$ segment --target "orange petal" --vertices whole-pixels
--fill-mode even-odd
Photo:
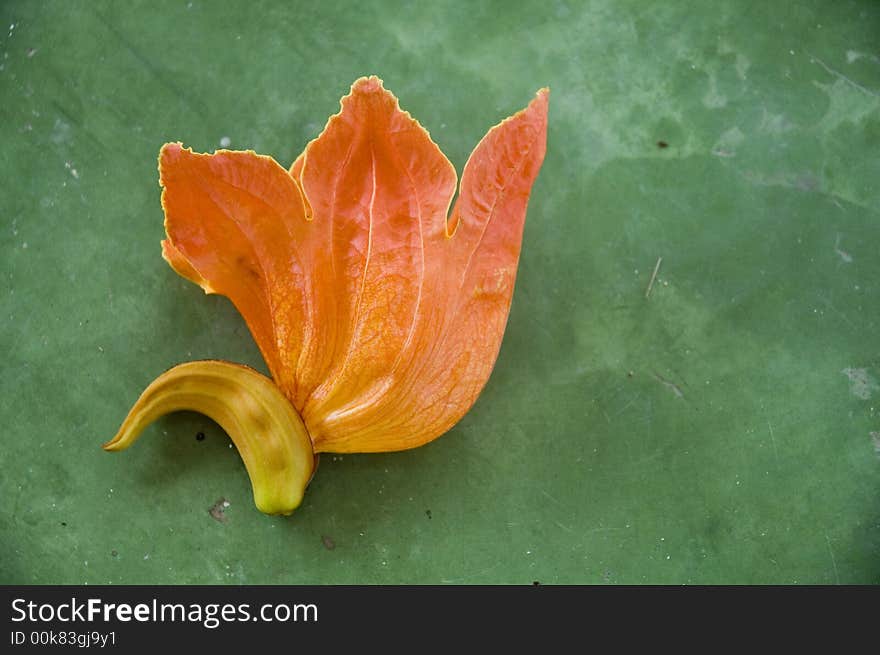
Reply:
[[[178,144],[167,144],[162,148],[159,164],[168,239],[163,245],[163,254],[177,272],[201,285],[205,290],[228,296],[246,320],[276,382],[286,391],[296,387],[288,361],[296,359],[303,339],[302,321],[277,320],[281,316],[301,316],[305,283],[295,248],[307,227],[301,194],[290,175],[272,159],[249,152],[221,151],[213,155],[196,154]]]
[[[465,168],[459,200],[452,214],[453,238],[445,238],[445,229],[436,228],[423,242],[425,270],[420,299],[409,338],[397,356],[391,376],[375,379],[368,393],[347,405],[336,406],[317,421],[313,414],[310,428],[324,449],[336,452],[396,450],[418,446],[444,433],[457,422],[472,405],[489,377],[500,347],[512,297],[528,197],[545,154],[548,92],[543,89],[526,109],[492,129],[474,151]]]
[[[335,448],[341,436],[323,428],[327,421],[349,423],[398,382],[402,357],[416,337],[416,322],[424,296],[427,273],[434,272],[436,261],[431,261],[429,249],[446,239],[446,215],[457,183],[454,168],[420,125],[399,108],[396,98],[374,77],[356,81],[349,96],[342,99],[342,112],[331,118],[322,135],[307,147],[301,165],[293,164],[294,175],[299,167],[303,189],[315,216],[318,244],[312,249],[322,254],[315,267],[316,302],[321,308],[315,320],[321,332],[304,352],[297,373],[314,392],[303,402],[303,418],[313,427],[316,447]],[[366,449],[363,438],[357,437],[358,449]]]
[[[186,257],[172,244],[170,240],[166,239],[161,242],[162,250],[162,256],[179,275],[202,287],[206,294],[216,293],[207,280],[203,278]]]

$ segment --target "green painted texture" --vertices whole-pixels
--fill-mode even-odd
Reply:
[[[880,49],[880,5],[874,2],[562,2],[179,2],[4,2],[0,8],[0,347],[0,583],[880,583]],[[532,193],[511,317],[495,372],[473,410],[449,434],[418,450],[382,455],[325,456],[302,507],[286,519],[257,512],[243,465],[223,430],[201,415],[184,413],[161,419],[125,454],[101,451],[138,395],[157,374],[180,361],[218,357],[266,369],[244,323],[226,299],[207,295],[175,274],[159,256],[163,229],[155,158],[163,142],[180,140],[197,150],[254,149],[288,165],[323,126],[354,78],[375,72],[429,131],[459,170],[486,129],[526,104],[539,87],[551,86],[548,155]],[[229,503],[222,523],[207,511],[222,497]],[[658,257],[663,259],[648,298],[645,293]]]

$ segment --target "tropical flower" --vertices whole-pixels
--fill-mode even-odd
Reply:
[[[311,142],[287,171],[272,158],[249,151],[222,150],[202,155],[173,142],[160,149],[159,166],[167,238],[162,244],[164,257],[179,275],[231,300],[244,317],[269,368],[274,384],[251,369],[223,362],[195,362],[170,369],[144,392],[108,449],[128,447],[148,422],[168,411],[187,408],[215,416],[237,444],[251,476],[259,508],[270,513],[289,513],[297,506],[314,468],[311,454],[392,451],[417,447],[447,432],[471,407],[488,379],[498,354],[511,303],[529,194],[545,155],[548,91],[543,88],[525,109],[490,129],[465,164],[457,202],[449,213],[457,182],[455,169],[428,135],[375,76],[357,80],[318,138]]]

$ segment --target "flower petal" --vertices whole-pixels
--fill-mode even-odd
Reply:
[[[315,389],[303,404],[303,415],[308,425],[320,425],[330,417],[337,421],[366,409],[396,383],[402,353],[413,338],[428,271],[434,271],[427,249],[446,240],[446,215],[457,183],[454,168],[421,126],[399,107],[397,99],[383,88],[381,81],[374,77],[358,79],[319,138],[312,142],[290,171],[299,178],[314,216],[317,244],[311,244],[310,251],[323,255],[315,262],[314,278],[317,314],[311,323],[320,331],[303,352],[297,371],[304,387]],[[319,429],[313,435],[317,448],[330,448],[338,439],[331,431]]]
[[[548,93],[543,89],[527,108],[493,128],[477,146],[464,170],[460,197],[450,219],[452,238],[425,239],[426,272],[422,287],[422,295],[412,333],[397,358],[392,380],[376,380],[373,392],[348,406],[342,406],[317,420],[313,419],[309,429],[321,437],[323,449],[338,452],[388,451],[416,447],[444,433],[456,423],[472,405],[488,379],[500,348],[512,296],[528,198],[545,153]]]
[[[301,320],[280,320],[291,316],[302,317],[305,284],[297,247],[308,227],[304,214],[302,197],[296,184],[287,172],[271,158],[248,152],[221,151],[212,155],[194,153],[178,144],[167,144],[162,148],[159,164],[168,239],[163,244],[163,255],[180,275],[199,284],[208,292],[221,294],[230,298],[245,319],[276,381],[286,393],[296,388],[293,371],[287,362],[298,357],[303,337]]]

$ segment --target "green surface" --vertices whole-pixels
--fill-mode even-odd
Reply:
[[[728,3],[569,2],[426,3],[6,2],[0,8],[1,246],[0,583],[880,583],[880,282],[880,223],[880,7],[876,2]],[[160,421],[128,452],[114,456],[100,451],[142,389],[160,372],[181,360],[224,358],[266,369],[244,324],[230,304],[177,277],[159,256],[163,227],[155,158],[163,141],[180,140],[198,150],[251,147],[288,165],[322,127],[355,77],[376,72],[428,129],[459,170],[486,128],[523,106],[540,86],[552,87],[548,155],[532,196],[511,319],[496,369],[477,405],[451,433],[419,450],[386,455],[325,457],[302,507],[289,519],[257,513],[243,466],[223,431],[199,414],[178,414]],[[207,512],[222,497],[229,501],[224,524]],[[663,262],[648,299],[644,294],[658,257]]]

